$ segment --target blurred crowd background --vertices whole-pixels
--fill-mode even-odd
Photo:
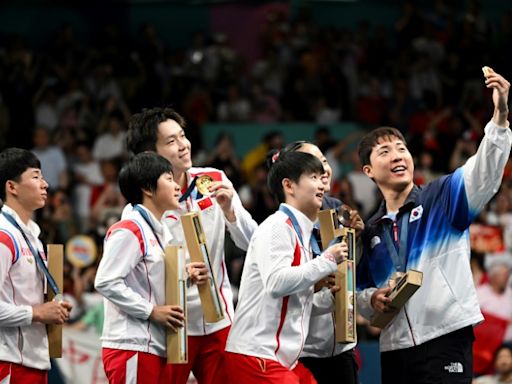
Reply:
[[[88,235],[97,243],[99,256],[106,228],[118,218],[125,203],[117,186],[117,174],[127,156],[125,138],[129,116],[144,107],[170,105],[187,118],[186,135],[191,139],[195,165],[213,166],[225,170],[247,208],[259,223],[277,208],[267,189],[263,159],[268,149],[284,146],[287,135],[279,127],[296,123],[306,124],[311,136],[299,138],[314,141],[327,156],[334,171],[332,194],[360,211],[366,219],[380,201],[374,184],[362,173],[354,148],[364,131],[383,125],[398,127],[406,137],[416,165],[415,180],[419,186],[459,167],[475,152],[492,112],[491,94],[485,87],[481,67],[487,64],[511,81],[512,5],[499,1],[449,0],[415,1],[362,0],[353,2],[283,1],[156,1],[78,2],[71,7],[63,2],[2,2],[0,13],[0,147],[17,146],[33,150],[40,159],[51,193],[47,205],[37,216],[45,243],[65,243],[75,235]],[[476,328],[475,373],[493,373],[494,355],[502,343],[512,341],[512,297],[510,273],[512,265],[512,163],[507,164],[502,186],[472,229],[473,252],[471,260],[482,309],[488,322]],[[75,303],[72,328],[102,327],[101,301],[92,290],[97,258],[94,264],[83,268],[66,264],[66,291]],[[244,254],[227,240],[231,282],[238,286]],[[361,318],[359,340],[374,340],[379,332],[366,326]],[[242,152],[230,134],[236,131],[248,139]],[[508,364],[497,364],[498,370],[512,372],[512,358],[508,348]],[[215,128],[215,139],[206,134]]]

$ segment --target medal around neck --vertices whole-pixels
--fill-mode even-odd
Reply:
[[[351,217],[349,209],[348,209],[341,207],[338,213],[338,217],[340,221],[343,226],[348,227],[350,226],[350,221]]]
[[[202,194],[204,196],[208,196],[212,194],[212,193],[209,189],[209,188],[213,182],[214,181],[212,177],[208,175],[200,175],[196,180],[196,185],[198,192]]]
[[[60,304],[64,301],[64,298],[62,294],[60,293],[56,295],[55,296],[52,301],[54,301]]]

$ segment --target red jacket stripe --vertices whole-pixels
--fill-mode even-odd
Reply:
[[[128,230],[134,234],[139,241],[141,251],[144,256],[146,254],[146,250],[144,238],[141,228],[132,220],[122,220],[112,225],[107,232],[105,239],[107,239],[114,231],[123,229]]]
[[[11,260],[13,264],[16,261],[18,257],[17,248],[11,235],[6,232],[2,230],[0,230],[0,243],[1,243],[7,246],[11,253]]]
[[[281,310],[280,321],[276,335],[277,347],[276,345],[275,353],[277,354],[280,347],[280,341],[279,337],[283,327],[287,311],[288,302],[289,300],[289,296],[284,297]],[[301,250],[298,241],[296,241],[294,253],[294,258],[291,265],[296,266],[300,265],[301,259]],[[293,228],[292,222],[289,218],[286,223]]]

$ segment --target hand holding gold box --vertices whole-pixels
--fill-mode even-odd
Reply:
[[[53,277],[60,291],[62,292],[63,286],[63,265],[64,261],[63,244],[48,244],[47,250],[48,258],[48,270]],[[54,324],[47,325],[47,330],[49,346],[49,354],[50,358],[62,358],[62,325]],[[55,296],[54,292],[50,289],[48,289],[48,301],[52,301]]]
[[[188,362],[188,352],[187,323],[186,298],[187,294],[186,289],[185,262],[185,254],[184,249],[180,246],[172,245],[166,247],[164,256],[165,264],[165,291],[166,305],[178,305],[183,309],[185,317],[185,323],[183,327],[179,328],[177,332],[167,329],[167,334],[166,338],[167,346],[167,363],[176,364],[183,364]]]
[[[215,278],[212,269],[206,240],[199,213],[197,212],[192,212],[181,216],[181,221],[190,258],[193,262],[203,262],[208,270],[209,278],[207,283],[197,286],[205,319],[209,323],[214,323],[224,319],[224,313],[222,304]]]
[[[376,313],[371,320],[371,325],[380,328],[385,328],[390,323],[413,294],[421,287],[423,274],[422,272],[411,269],[401,276],[387,296],[392,300],[389,306],[395,309],[393,312],[383,313]]]
[[[336,342],[345,343],[357,342],[356,321],[356,309],[355,296],[356,292],[355,277],[355,257],[356,253],[355,230],[351,228],[340,228],[337,211],[333,209],[323,210],[319,212],[320,232],[323,249],[327,249],[332,240],[338,238],[347,243],[348,247],[348,258],[338,265],[338,270],[335,274],[335,284],[341,288],[335,295]]]

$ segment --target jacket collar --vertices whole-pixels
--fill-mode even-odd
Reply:
[[[407,197],[403,205],[399,209],[397,216],[400,216],[404,212],[409,211],[415,206],[416,200],[420,191],[421,191],[421,187],[414,185],[413,188]],[[368,221],[369,225],[374,225],[378,223],[383,220],[387,219],[386,203],[383,199],[377,211],[371,217]]]
[[[149,218],[150,222],[148,223],[150,227],[155,233],[155,234],[162,235],[164,230],[163,229],[163,225],[160,220],[153,215],[145,206],[141,204],[137,204],[138,208],[139,207],[146,212],[148,218]],[[141,217],[140,213],[138,213]]]
[[[29,233],[32,237],[38,238],[41,232],[40,228],[31,218],[29,221],[27,225],[21,220],[17,212],[6,204],[4,202],[4,204],[1,209],[2,210],[13,217],[20,227],[25,233]]]
[[[310,239],[312,230],[313,230],[314,224],[303,212],[290,205],[285,203],[281,203],[281,205],[285,206],[292,212],[296,219],[301,231],[302,231],[301,235],[303,239],[303,246],[310,243]]]

